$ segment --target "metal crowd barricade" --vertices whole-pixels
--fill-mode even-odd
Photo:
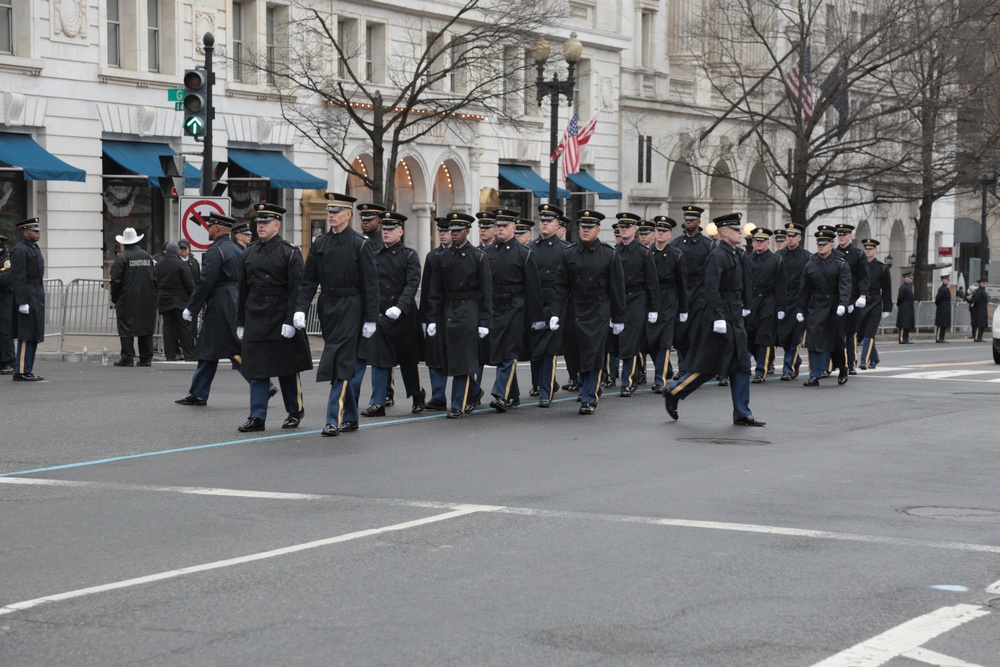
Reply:
[[[116,311],[110,303],[109,280],[83,279],[73,279],[63,292],[62,307],[62,315],[58,351],[62,352],[65,337],[74,335],[91,336],[118,336]]]
[[[62,316],[62,302],[64,286],[62,280],[56,279],[47,279],[42,281],[45,300],[45,324],[46,337],[60,335]]]

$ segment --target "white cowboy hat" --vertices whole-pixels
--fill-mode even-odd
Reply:
[[[116,241],[123,245],[129,245],[137,243],[143,239],[145,235],[136,235],[136,230],[130,227],[125,229],[123,234],[116,236]]]

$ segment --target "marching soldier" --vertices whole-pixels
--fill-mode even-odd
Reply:
[[[14,316],[13,299],[13,273],[11,269],[10,252],[7,246],[8,238],[0,234],[0,375],[13,375],[15,356],[13,342],[13,320]]]
[[[897,311],[896,326],[898,330],[898,344],[913,344],[909,340],[909,332],[915,328],[915,305],[913,287],[913,275],[911,271],[903,274],[903,281],[899,288],[896,301]]]
[[[10,251],[10,269],[12,277],[14,315],[13,338],[18,340],[12,381],[42,381],[43,377],[34,375],[32,371],[38,343],[44,342],[45,306],[45,297],[43,285],[44,259],[38,244],[40,237],[39,218],[29,218],[16,224],[22,240]]]
[[[361,223],[362,232],[368,241],[377,261],[378,253],[383,248],[382,227],[382,217],[386,210],[384,206],[372,203],[363,203],[356,206]],[[360,401],[360,390],[368,366],[369,356],[368,350],[373,339],[363,337],[358,343],[357,361],[354,373],[350,383],[350,388],[354,396],[356,403]]]
[[[479,399],[470,397],[470,389],[479,364],[478,341],[489,336],[492,314],[492,289],[489,262],[482,251],[468,243],[468,237],[474,217],[466,213],[452,212],[447,216],[452,236],[452,246],[440,255],[438,268],[434,273],[429,295],[430,317],[427,327],[427,336],[441,335],[444,339],[445,353],[445,371],[452,379],[451,406],[446,416],[453,419],[461,418],[467,409],[475,406]]]
[[[858,366],[859,370],[874,369],[880,361],[874,338],[881,320],[887,318],[892,309],[891,286],[891,278],[888,267],[877,258],[878,240],[869,238],[861,240],[868,265],[869,287],[865,306],[861,309],[859,327],[862,336],[861,357]]]
[[[641,220],[638,226],[638,237],[639,243],[648,249],[651,249],[655,241],[655,225],[652,221],[646,220]]]
[[[648,325],[647,329],[649,353],[653,356],[655,377],[652,389],[654,393],[661,394],[666,384],[670,366],[670,351],[673,344],[676,321],[686,322],[688,317],[688,295],[685,285],[685,257],[682,251],[670,244],[672,232],[677,222],[664,214],[654,217],[655,237],[651,252],[656,269],[659,292],[660,311],[657,322]]]
[[[429,297],[432,284],[439,269],[440,256],[449,249],[451,244],[450,222],[444,217],[436,217],[434,220],[438,234],[439,245],[427,253],[423,266],[421,285],[420,321],[422,329],[426,334],[428,324],[433,321]],[[431,386],[431,399],[426,402],[426,408],[434,410],[447,410],[446,392],[447,388],[447,378],[445,356],[444,336],[427,336],[424,349],[424,357],[428,370]]]
[[[751,231],[753,250],[748,256],[752,289],[750,302],[748,307],[750,311],[746,318],[746,325],[749,348],[754,357],[756,366],[753,383],[763,383],[773,360],[771,356],[776,339],[778,323],[785,319],[787,281],[782,258],[769,250],[772,231],[758,226]]]
[[[950,341],[945,340],[946,334],[951,325],[951,303],[952,299],[950,287],[950,275],[941,275],[941,284],[936,294],[934,302],[936,307],[935,318],[936,335],[935,340],[936,343],[950,343]]]
[[[775,229],[773,235],[775,242],[775,255],[787,247],[787,236],[786,229]]]
[[[250,223],[246,221],[234,225],[231,233],[233,241],[245,250],[251,243],[253,239],[253,231],[251,230]]]
[[[534,225],[534,221],[524,218],[518,218],[515,222],[515,227],[514,231],[516,241],[527,247],[529,245],[534,241],[531,229]]]
[[[515,234],[518,211],[513,209],[495,208],[487,214],[488,217],[479,219],[487,221],[487,236],[489,240],[489,244],[481,244],[477,247],[485,252],[497,243],[498,225],[502,226],[511,223],[510,234],[512,238]],[[470,412],[479,404],[484,392],[482,385],[484,376],[485,364],[491,363],[491,346],[490,337],[480,339],[478,348],[479,362],[476,373],[472,376],[468,395],[474,397],[474,401],[465,407],[465,412]],[[519,404],[519,392],[516,375],[514,373],[512,383],[513,396],[518,397],[517,404]]]
[[[845,358],[840,360],[839,355],[833,359],[834,366],[839,368],[840,363],[847,363],[849,374],[856,375],[856,361],[857,355],[860,309],[864,308],[867,299],[866,295],[870,285],[868,274],[868,264],[863,252],[853,244],[853,225],[842,223],[835,226],[838,245],[837,252],[846,261],[851,272],[851,297],[847,312],[841,322],[842,331],[841,348],[845,350]]]
[[[577,358],[579,362],[581,415],[592,415],[596,409],[602,369],[604,365],[609,327],[612,335],[620,335],[625,327],[626,308],[624,275],[618,253],[599,240],[599,226],[605,216],[598,211],[585,210],[580,212],[578,219],[580,242],[565,251],[561,267],[556,301],[559,305],[570,301],[576,330],[573,341],[577,349]]]
[[[304,269],[300,249],[281,238],[280,231],[285,208],[267,202],[255,205],[255,217],[258,240],[244,251],[236,314],[237,336],[242,342],[242,372],[250,384],[250,413],[246,422],[237,428],[241,432],[264,431],[272,377],[277,377],[287,415],[281,429],[297,429],[304,415],[304,406],[300,373],[312,369],[311,350],[305,331],[294,327],[293,322],[298,292]]]
[[[623,372],[620,397],[629,397],[636,391],[640,373],[639,362],[646,345],[646,325],[658,323],[660,304],[659,287],[653,255],[636,238],[636,227],[642,218],[635,213],[623,212],[617,214],[622,243],[618,250],[624,276],[626,299],[626,317],[624,330],[617,338],[617,356],[623,361]]]
[[[700,321],[702,311],[704,307],[704,265],[713,243],[712,239],[703,234],[700,225],[703,208],[691,205],[683,207],[682,234],[670,242],[672,246],[682,251],[685,256],[685,285],[688,292],[688,310],[689,316],[687,322],[678,322],[675,345],[678,351],[678,370],[673,379],[678,379],[685,367],[684,358],[689,347],[695,342],[689,334],[695,321]]]
[[[786,284],[786,317],[778,322],[776,344],[782,347],[784,354],[781,381],[790,381],[798,376],[801,362],[799,352],[805,329],[804,322],[793,316],[795,313],[804,312],[804,307],[800,302],[802,272],[811,255],[801,244],[805,228],[802,224],[792,222],[786,225],[786,246],[778,253],[784,264]]]
[[[563,255],[571,245],[558,237],[558,230],[562,225],[563,211],[552,204],[543,204],[538,206],[539,214],[540,237],[532,243],[528,261],[528,271],[532,278],[531,285],[538,284],[538,291],[528,290],[528,320],[531,324],[530,339],[532,377],[534,386],[538,388],[539,408],[550,408],[553,394],[559,389],[556,379],[556,359],[563,351],[562,305],[556,301],[560,271]]]
[[[481,211],[474,214],[478,221],[480,243],[478,247],[484,251],[495,242],[497,232],[496,227],[496,211],[501,209],[496,209],[493,211]]]
[[[851,302],[852,281],[850,268],[847,261],[833,250],[833,241],[836,236],[834,228],[822,224],[815,233],[817,252],[811,256],[803,269],[796,318],[806,326],[806,345],[809,351],[810,375],[803,386],[818,387],[824,371],[828,368],[833,353],[840,355],[844,353],[838,336],[843,326],[841,322]],[[842,362],[839,366],[838,384],[843,386],[848,380],[849,366]]]
[[[714,218],[719,238],[706,259],[703,276],[704,305],[698,322],[692,322],[691,331],[694,336],[685,371],[681,377],[663,391],[666,411],[672,419],[678,420],[678,403],[715,376],[729,377],[732,401],[734,425],[761,427],[766,423],[754,417],[749,407],[750,391],[750,365],[743,311],[749,281],[744,277],[745,261],[737,248],[744,236],[740,224],[742,214],[737,212]]]
[[[317,288],[321,289],[317,306],[324,342],[324,348],[317,371],[317,382],[331,382],[323,436],[331,437],[358,429],[358,405],[349,385],[356,369],[359,340],[371,338],[375,333],[378,316],[378,277],[372,243],[363,235],[350,227],[355,198],[337,193],[326,192],[329,231],[317,237],[311,245],[298,295],[297,309],[293,317],[293,326],[298,329],[305,329],[305,317]]]

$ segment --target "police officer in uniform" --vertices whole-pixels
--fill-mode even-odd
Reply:
[[[496,211],[501,209],[496,209],[493,211],[481,211],[474,214],[478,221],[480,243],[478,247],[484,251],[494,243],[496,238]]]
[[[384,206],[372,203],[363,203],[356,206],[361,223],[362,232],[368,241],[377,260],[379,251],[384,247],[382,231],[382,216],[386,210]],[[356,403],[360,403],[360,391],[369,361],[369,347],[372,343],[372,338],[362,338],[358,344],[357,360],[355,370],[350,383],[350,388],[354,396]],[[394,395],[390,389],[390,396]]]
[[[300,250],[282,238],[280,232],[285,208],[271,203],[260,203],[254,207],[258,241],[247,248],[242,258],[243,266],[239,287],[236,320],[238,337],[242,342],[242,372],[250,384],[250,413],[246,422],[237,429],[241,432],[265,431],[271,377],[277,377],[287,415],[282,425],[283,430],[298,428],[304,415],[304,406],[300,373],[312,368],[311,351],[305,331],[296,329],[293,325],[296,302],[304,268]]]
[[[842,360],[837,354],[833,359],[834,366],[839,368],[842,363],[847,363],[850,375],[855,375],[859,327],[860,311],[866,304],[870,283],[868,275],[868,263],[862,251],[853,244],[853,225],[842,223],[835,226],[838,245],[836,252],[846,261],[851,272],[851,298],[847,312],[841,322],[842,331],[841,346],[846,355]]]
[[[685,283],[686,270],[684,253],[670,243],[673,229],[677,226],[676,220],[664,215],[659,215],[653,218],[655,240],[650,249],[656,269],[659,293],[660,312],[656,322],[647,326],[648,348],[654,360],[654,379],[652,391],[658,394],[662,393],[670,372],[670,351],[674,341],[676,323],[688,321],[688,293]]]
[[[44,259],[38,244],[40,237],[39,218],[29,218],[16,224],[22,240],[10,251],[10,270],[12,274],[14,317],[13,337],[18,340],[13,377],[13,381],[42,381],[43,377],[34,375],[32,371],[38,343],[44,342],[45,298],[43,285]]]
[[[298,329],[305,329],[305,316],[318,287],[321,291],[317,306],[324,342],[324,348],[317,371],[317,382],[331,382],[325,425],[321,435],[328,437],[338,436],[340,432],[357,431],[359,418],[357,402],[349,385],[356,368],[360,340],[374,336],[379,312],[378,276],[372,244],[365,236],[350,227],[355,198],[334,192],[326,192],[329,231],[317,237],[311,245],[298,295],[297,309],[293,317],[293,326]]]
[[[428,252],[425,258],[421,280],[421,300],[419,309],[421,326],[425,335],[428,325],[432,320],[432,313],[430,303],[430,288],[439,269],[440,256],[450,248],[451,240],[450,223],[446,217],[436,217],[434,220],[438,235],[439,245]],[[445,371],[445,355],[444,336],[426,336],[424,343],[424,358],[428,371],[431,387],[431,399],[426,402],[426,408],[434,410],[446,410],[448,406],[446,393],[447,387],[447,375]]]
[[[777,253],[781,258],[784,264],[786,284],[786,317],[778,322],[776,344],[784,349],[781,381],[790,381],[798,376],[801,362],[799,352],[805,329],[804,323],[792,315],[804,311],[804,306],[800,305],[802,271],[811,255],[801,244],[805,227],[798,223],[791,222],[785,225],[786,246]]]
[[[493,309],[492,300],[492,288],[489,262],[484,252],[468,243],[468,237],[474,217],[466,213],[452,212],[447,216],[452,234],[452,245],[441,254],[430,288],[430,318],[427,325],[428,337],[443,336],[445,349],[445,372],[453,378],[450,407],[447,416],[453,419],[461,418],[466,410],[476,404],[477,400],[469,394],[479,365],[478,341],[489,336]]]
[[[0,375],[13,375],[15,356],[13,342],[13,272],[11,271],[10,252],[7,246],[7,237],[0,234]]]
[[[761,427],[766,423],[754,417],[749,407],[750,389],[750,365],[743,311],[748,295],[749,280],[744,276],[745,259],[737,248],[744,237],[740,224],[742,214],[735,212],[714,219],[719,241],[714,245],[706,259],[703,276],[703,293],[705,302],[699,320],[691,323],[692,342],[685,372],[663,391],[666,411],[673,420],[678,419],[678,403],[707,381],[716,376],[728,377],[732,400],[734,425]]]
[[[875,338],[880,322],[892,312],[891,279],[888,267],[877,258],[878,240],[869,238],[861,241],[868,264],[869,284],[865,306],[861,308],[859,330],[862,336],[861,355],[858,365],[859,370],[874,369],[880,361],[875,342]]]
[[[153,259],[138,244],[145,235],[137,235],[134,228],[128,227],[116,239],[123,248],[110,269],[110,298],[116,309],[117,317],[117,327],[121,343],[121,356],[113,365],[121,367],[151,366],[153,354],[153,335],[155,331],[157,314],[156,281]],[[139,360],[135,362],[134,338],[138,338]]]
[[[810,387],[818,386],[830,362],[831,354],[844,355],[839,335],[843,328],[842,320],[851,304],[852,277],[850,267],[846,259],[832,249],[836,234],[835,228],[827,225],[820,225],[815,233],[817,252],[811,256],[803,269],[796,317],[799,322],[804,322],[806,329],[805,344],[809,352],[810,376],[803,384]],[[843,385],[848,381],[848,366],[842,362],[839,366],[838,384]]]
[[[950,275],[941,275],[941,283],[935,297],[934,301],[936,309],[935,316],[935,324],[936,330],[935,343],[950,343],[945,339],[947,331],[951,325],[951,304]]]
[[[395,211],[385,211],[382,216],[383,248],[377,253],[376,262],[379,279],[379,318],[375,333],[369,344],[369,361],[372,366],[372,394],[369,406],[361,414],[367,417],[385,416],[392,369],[398,364],[408,398],[412,397],[412,414],[420,413],[424,410],[426,393],[421,387],[417,364],[420,360],[422,335],[416,298],[421,276],[420,262],[416,251],[403,244],[404,227],[407,217]]]
[[[896,326],[898,330],[898,344],[913,344],[909,339],[909,332],[915,328],[915,302],[912,284],[913,276],[912,272],[903,273],[903,281],[898,290],[896,303],[897,311]]]
[[[624,274],[618,253],[613,248],[599,240],[600,225],[605,216],[597,211],[585,210],[580,212],[578,220],[580,241],[564,252],[559,277],[557,303],[571,302],[575,333],[572,342],[576,347],[576,355],[579,365],[580,415],[591,415],[596,411],[609,334],[619,336],[625,328],[626,306]]]
[[[689,316],[687,322],[678,322],[675,343],[678,353],[678,370],[673,379],[678,379],[685,368],[684,357],[689,346],[697,341],[692,340],[689,331],[696,321],[701,319],[701,312],[704,307],[704,265],[713,243],[711,239],[703,234],[700,225],[704,209],[698,206],[691,205],[683,207],[682,234],[671,241],[671,245],[684,252],[686,273],[685,282],[688,293],[688,310]]]
[[[556,359],[563,351],[563,304],[556,302],[559,276],[563,255],[571,245],[558,237],[558,230],[563,223],[560,219],[565,217],[561,209],[553,204],[538,205],[540,236],[531,243],[527,269],[532,285],[538,284],[538,291],[529,290],[527,297],[528,320],[531,324],[530,334],[531,368],[533,384],[538,390],[538,405],[541,409],[550,407],[553,395],[558,389],[556,378]]]
[[[750,233],[754,249],[747,257],[750,268],[751,298],[748,307],[750,311],[745,321],[749,348],[755,360],[756,365],[753,383],[763,383],[773,360],[772,353],[777,335],[777,325],[786,318],[786,296],[787,282],[782,258],[770,250],[770,244],[772,233],[768,228],[756,227]]]
[[[659,318],[660,300],[659,287],[653,254],[636,239],[637,226],[642,217],[629,211],[616,214],[622,243],[617,249],[622,266],[626,295],[626,310],[625,329],[616,337],[617,347],[617,357],[622,360],[623,371],[620,397],[630,397],[637,389],[640,371],[639,363],[646,346],[646,324],[656,324]]]

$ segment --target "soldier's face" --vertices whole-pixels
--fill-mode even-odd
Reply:
[[[280,229],[280,221],[275,219],[270,220],[263,220],[257,221],[257,230],[258,238],[263,242],[265,242],[276,236]]]
[[[651,246],[654,240],[653,233],[649,232],[639,233],[639,239],[641,244],[647,247]]]
[[[661,247],[665,247],[670,241],[672,237],[672,230],[665,230],[657,229],[655,232],[655,238],[657,246]]]
[[[439,245],[450,245],[452,237],[450,230],[438,230],[438,239]]]
[[[622,242],[626,244],[630,243],[634,240],[636,233],[636,229],[635,225],[623,224],[619,224],[619,230]]]
[[[837,232],[837,240],[840,247],[845,247],[851,243],[853,239],[853,234],[849,232]]]
[[[769,249],[770,243],[770,239],[754,239],[753,244],[754,252],[761,253]]]
[[[556,234],[559,227],[559,221],[555,218],[543,218],[538,222],[542,238],[548,238]]]
[[[335,232],[342,232],[350,222],[353,211],[349,208],[341,208],[337,207],[332,209],[328,209],[328,222],[330,226]]]
[[[696,232],[700,225],[701,220],[698,218],[689,219],[685,218],[682,224],[683,228],[687,233],[692,234]]]
[[[453,245],[460,246],[465,243],[468,237],[470,231],[469,228],[462,228],[464,229],[451,230],[451,237]]]
[[[869,248],[865,247],[865,254],[868,260],[871,261],[875,259],[877,254],[877,248]]]
[[[37,243],[40,239],[40,230],[24,230],[22,233],[24,239],[33,242]]]
[[[494,241],[499,235],[499,231],[497,227],[488,227],[482,228],[481,226],[479,233],[481,242],[488,245]]]
[[[737,245],[743,240],[743,232],[741,229],[727,226],[718,228],[718,235],[719,239],[735,247]]]
[[[579,235],[581,240],[585,243],[593,242],[598,236],[601,227],[594,225],[596,226],[583,226],[579,227]]]
[[[788,233],[786,240],[786,244],[791,250],[796,248],[800,245],[801,237],[798,233],[794,234]]]
[[[360,220],[363,233],[369,237],[380,231],[381,223],[381,218],[377,217],[372,217],[374,218]]]
[[[833,244],[828,240],[823,240],[821,241],[817,241],[817,254],[821,257],[825,258],[831,254],[833,249]]]
[[[495,236],[501,243],[505,243],[511,240],[514,236],[514,224],[511,222],[506,222],[502,224],[498,223],[495,229]]]
[[[385,245],[392,245],[399,242],[402,238],[404,231],[402,226],[390,229],[382,228],[382,238]]]

